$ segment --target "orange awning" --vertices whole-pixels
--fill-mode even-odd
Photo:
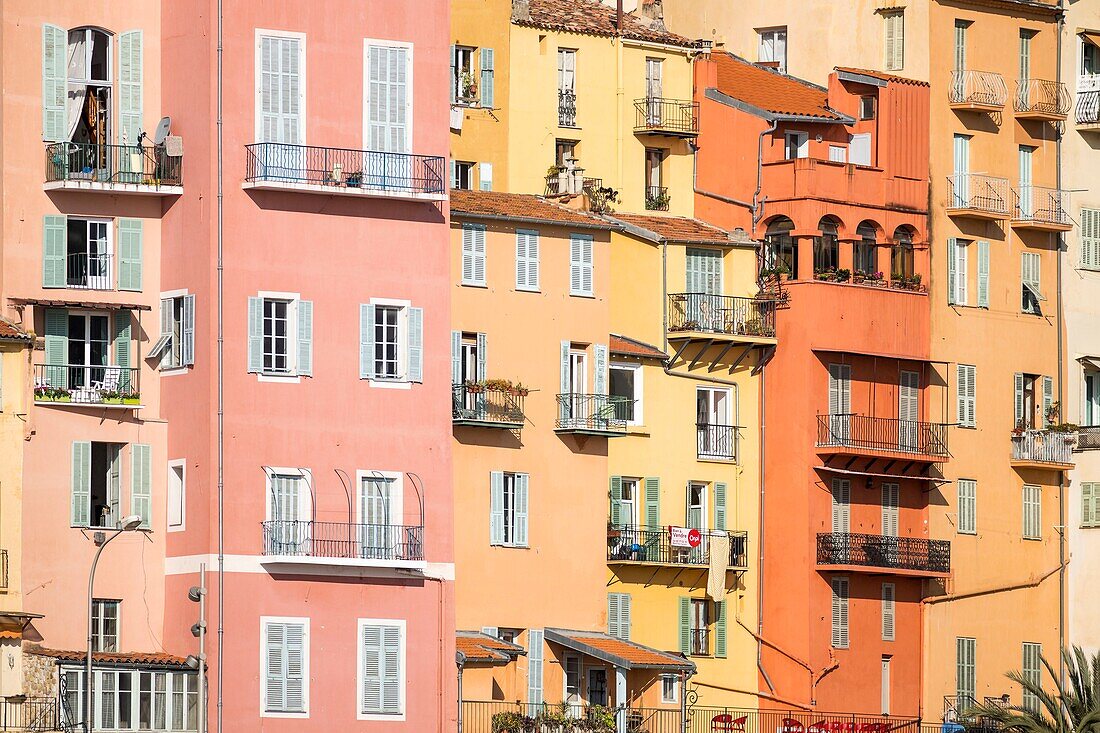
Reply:
[[[1082,31],[1079,35],[1090,43],[1096,46],[1100,47],[1100,32]]]

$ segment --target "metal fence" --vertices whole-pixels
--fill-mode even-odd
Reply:
[[[70,288],[98,290],[111,290],[114,286],[114,282],[112,266],[112,255],[108,253],[93,253],[81,252],[66,255],[66,286]]]
[[[1077,441],[1075,447],[1077,451],[1095,450],[1100,449],[1100,426],[1082,426],[1077,433]]]
[[[272,143],[255,143],[246,146],[246,180],[250,182],[278,182],[328,186],[336,188],[415,194],[442,194],[446,191],[444,174],[446,165],[444,157],[387,152]]]
[[[948,455],[948,425],[846,413],[842,414],[818,415],[817,447],[842,447],[940,457]]]
[[[646,210],[665,211],[669,210],[670,200],[667,187],[657,186],[646,186],[645,205]]]
[[[635,133],[649,132],[678,135],[696,135],[699,130],[699,103],[687,100],[653,97],[635,99],[636,118]]]
[[[557,395],[558,413],[556,430],[587,430],[603,432],[626,432],[626,420],[622,417],[624,413],[623,404],[632,401],[625,397],[599,394],[562,393]]]
[[[498,423],[504,425],[524,424],[525,419],[524,406],[525,396],[517,390],[473,384],[454,384],[452,388],[452,417],[454,422]]]
[[[182,186],[182,157],[168,156],[163,145],[110,145],[90,143],[59,142],[47,144],[45,150],[46,182],[79,181],[113,184],[131,184],[155,186]]]
[[[1100,91],[1089,91],[1085,92],[1078,92],[1075,110],[1075,120],[1078,125],[1085,125],[1100,124]]]
[[[1015,205],[1013,219],[1020,221],[1027,221],[1046,224],[1068,225],[1072,223],[1068,213],[1069,193],[1061,189],[1029,185],[1023,185],[1014,190]]]
[[[62,729],[57,698],[41,697],[18,697],[0,698],[0,731],[56,731]]]
[[[976,174],[954,174],[948,177],[948,209],[966,209],[998,216],[1009,214],[1009,181],[1005,178]]]
[[[673,546],[669,527],[651,528],[635,525],[616,526],[608,527],[608,551],[607,558],[609,562],[619,561],[679,565],[709,565],[713,538],[722,534],[730,536],[729,568],[748,569],[748,534],[744,531],[727,531],[721,530],[701,531],[700,543],[696,548]]]
[[[737,460],[737,427],[730,425],[704,424],[697,424],[697,457],[702,459]]]
[[[1006,104],[1008,95],[1007,87],[1002,76],[994,72],[967,70],[956,70],[952,72],[949,100],[951,104],[968,104],[995,107],[1002,107]]]
[[[423,527],[382,524],[363,524],[284,520],[262,522],[264,555],[383,560],[423,560]]]
[[[574,90],[564,89],[558,89],[558,125],[564,127],[576,127],[577,106],[576,104],[577,98]]]
[[[898,569],[942,573],[950,573],[950,542],[945,540],[933,540],[921,538],[845,533],[819,533],[817,537],[817,564],[822,565],[847,565]]]
[[[88,404],[109,404],[137,400],[139,396],[139,369],[112,365],[70,365],[38,364],[34,366],[35,372],[35,400],[39,402],[66,402]]]
[[[1072,452],[1078,434],[1043,430],[1026,430],[1021,433],[1012,435],[1012,459],[1020,461],[1030,461],[1042,463],[1073,464]]]
[[[1063,116],[1067,114],[1070,104],[1070,96],[1064,83],[1046,80],[1031,79],[1018,81],[1014,103],[1015,112],[1029,112],[1053,116]]]
[[[728,296],[700,293],[675,293],[668,296],[668,330],[672,332],[685,331],[767,337],[775,337],[775,324],[776,302],[770,299]]]

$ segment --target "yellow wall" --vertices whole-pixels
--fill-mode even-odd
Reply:
[[[23,610],[21,587],[20,563],[22,542],[22,493],[24,436],[30,391],[27,387],[29,343],[0,340],[0,548],[7,553],[6,586],[0,590],[0,612],[17,612]],[[16,664],[13,668],[0,673],[0,695],[14,695],[22,692],[22,654],[18,644],[3,644],[4,664],[11,660]]]

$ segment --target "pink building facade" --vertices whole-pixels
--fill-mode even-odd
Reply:
[[[194,161],[184,194],[163,218],[162,298],[194,297],[194,363],[162,380],[164,409],[178,429],[168,430],[168,461],[186,472],[177,519],[167,536],[166,646],[178,655],[196,649],[189,628],[198,611],[186,596],[202,565],[218,567],[218,443],[224,449],[224,594],[219,600],[215,575],[208,572],[211,641],[221,622],[225,641],[210,656],[210,730],[217,730],[217,672],[222,671],[222,725],[232,731],[380,730],[451,730],[455,719],[449,331],[448,217],[444,176],[448,139],[445,98],[449,18],[446,0],[424,2],[226,3],[224,21],[223,433],[218,437],[217,54],[216,3],[179,0],[163,4],[163,48],[163,97],[176,101],[172,126]]]

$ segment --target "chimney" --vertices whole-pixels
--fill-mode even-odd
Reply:
[[[667,31],[664,21],[662,0],[641,0],[639,11],[639,15],[648,21],[648,26],[656,30]]]
[[[512,0],[512,16],[511,20],[514,22],[524,22],[530,20],[530,15],[529,0]]]

